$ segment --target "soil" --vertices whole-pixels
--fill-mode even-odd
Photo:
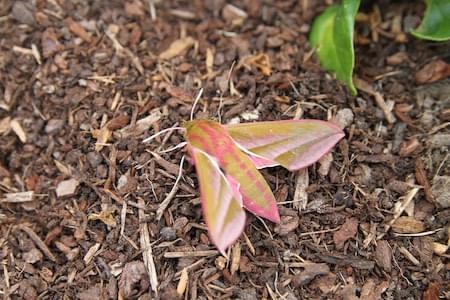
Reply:
[[[445,73],[430,63],[449,61],[449,43],[433,43],[415,39],[405,32],[419,23],[425,6],[422,2],[396,1],[364,2],[356,25],[355,48],[359,94],[353,97],[345,87],[320,67],[307,40],[312,20],[328,5],[323,1],[222,1],[82,1],[47,0],[29,1],[0,0],[0,276],[0,296],[6,299],[392,299],[441,299],[450,297],[449,226],[449,132],[450,82]],[[208,118],[226,123],[305,118],[331,120],[344,128],[346,136],[325,159],[304,171],[290,172],[280,167],[261,170],[277,197],[282,222],[277,225],[249,214],[245,232],[224,258],[209,241],[201,212],[195,169],[185,162],[181,179],[176,184],[184,149],[162,152],[184,141],[179,131],[165,133],[144,144],[143,139],[188,120],[200,88],[202,93],[193,111],[195,119]]]

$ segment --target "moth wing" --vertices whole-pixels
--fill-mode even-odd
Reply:
[[[318,120],[289,120],[285,121],[278,121],[235,124],[226,126],[227,131],[240,148],[251,154],[258,159],[265,160],[260,165],[255,164],[260,167],[271,166],[278,164],[290,170],[297,170],[311,165],[332,149],[345,134],[339,127],[329,122]]]
[[[194,161],[197,173],[200,189],[201,202],[204,218],[212,241],[223,255],[226,249],[236,241],[244,230],[245,220],[246,217],[242,202],[242,198],[238,191],[239,187],[237,183],[225,176],[220,169],[216,161],[210,156],[201,150],[191,147],[190,151]]]

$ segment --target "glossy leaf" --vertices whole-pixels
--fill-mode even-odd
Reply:
[[[189,146],[194,150],[201,151],[207,154],[215,159],[227,178],[239,184],[239,193],[241,194],[244,207],[256,215],[263,217],[274,222],[279,222],[280,219],[275,199],[270,188],[264,178],[259,172],[252,161],[236,144],[223,126],[216,122],[207,120],[188,121],[185,125],[186,131],[185,136]],[[203,169],[197,169],[199,176]]]
[[[205,153],[195,148],[190,148],[190,152],[194,161],[196,168],[200,187],[202,208],[204,217],[209,231],[210,238],[220,251],[224,254],[227,247],[231,245],[234,241],[238,239],[244,228],[245,222],[245,212],[242,206],[242,197],[238,192],[239,186],[234,182],[230,186],[230,182],[221,171],[215,160]]]
[[[427,7],[421,24],[417,29],[411,32],[415,37],[428,40],[439,41],[445,41],[450,39],[450,0],[426,0]]]
[[[236,143],[243,149],[245,149],[256,157],[256,164],[261,167],[277,165],[278,164],[290,170],[295,170],[306,167],[315,162],[328,152],[344,135],[341,129],[332,123],[318,120],[289,120],[285,121],[246,123],[226,126],[227,131]]]
[[[357,92],[352,80],[352,76],[354,65],[353,33],[354,29],[354,20],[361,0],[343,0],[342,4],[338,5],[333,5],[329,7],[320,15],[314,20],[311,31],[309,40],[311,45],[317,48],[317,54],[321,65],[327,70],[336,73],[336,78],[347,84],[352,94],[356,95]]]

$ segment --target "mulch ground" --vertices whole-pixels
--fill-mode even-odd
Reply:
[[[449,299],[449,201],[450,92],[448,43],[432,43],[414,39],[405,32],[419,23],[425,6],[422,2],[396,1],[370,1],[363,3],[356,27],[356,74],[359,93],[356,97],[320,67],[307,40],[313,18],[326,7],[325,1],[264,1],[258,0],[226,1],[74,1],[52,0],[26,1],[0,0],[0,296],[6,299],[404,299]],[[249,215],[244,235],[229,251],[228,259],[220,255],[209,239],[201,213],[195,169],[185,162],[181,179],[176,183],[184,150],[164,151],[184,141],[179,131],[168,132],[145,144],[142,140],[163,129],[182,125],[188,118],[201,88],[202,92],[193,117],[216,119],[223,123],[304,118],[331,120],[345,129],[346,136],[331,153],[306,171],[290,172],[278,167],[261,171],[277,197],[282,222],[276,225]]]

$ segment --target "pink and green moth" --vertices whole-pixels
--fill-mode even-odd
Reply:
[[[203,215],[211,240],[222,253],[239,238],[244,229],[246,216],[245,209],[256,215],[277,223],[280,219],[275,198],[269,186],[258,169],[268,167],[281,165],[289,170],[296,170],[307,167],[317,161],[330,150],[344,135],[341,129],[332,123],[318,120],[296,120],[244,123],[233,125],[222,125],[212,120],[192,120],[185,123],[183,127],[188,152],[195,166],[198,177]]]

